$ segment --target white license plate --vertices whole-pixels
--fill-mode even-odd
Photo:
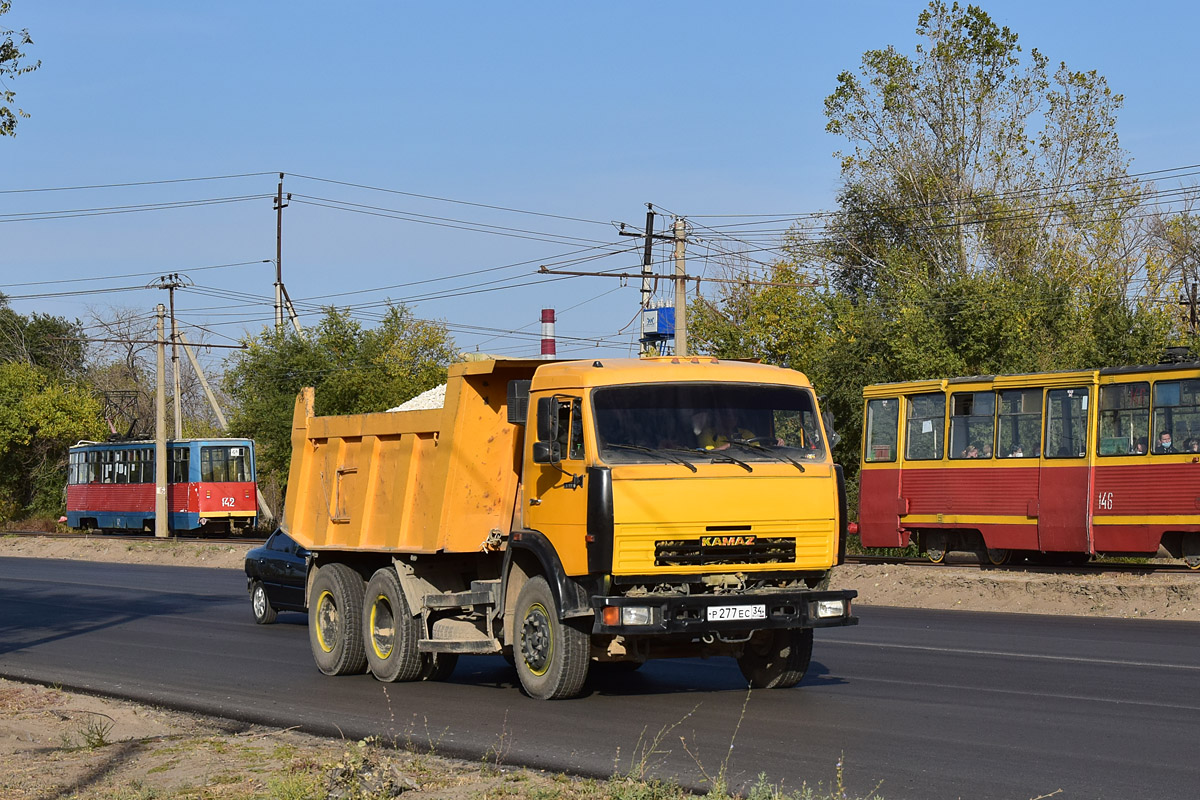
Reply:
[[[765,605],[755,605],[711,606],[707,608],[707,621],[722,621],[753,620],[766,619]]]

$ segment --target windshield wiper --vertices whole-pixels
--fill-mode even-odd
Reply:
[[[719,459],[723,461],[736,464],[744,468],[749,472],[753,472],[753,468],[747,463],[730,455],[724,451],[719,451],[714,450],[710,451],[704,451],[704,455],[712,457],[714,463]]]
[[[607,448],[621,449],[647,453],[654,455],[658,455],[671,461],[682,465],[690,469],[693,473],[697,472],[697,467],[688,461],[663,450],[658,450],[644,446],[621,444],[613,444],[611,443],[604,446]]]
[[[731,443],[757,451],[761,451],[777,459],[791,464],[798,468],[801,473],[805,473],[805,468],[802,463],[782,453],[777,452],[769,445],[761,441],[754,441],[734,438],[730,440]]]

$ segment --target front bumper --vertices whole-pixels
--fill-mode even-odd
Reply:
[[[685,634],[695,636],[769,629],[838,627],[857,624],[859,619],[851,614],[851,600],[857,596],[856,590],[836,590],[832,591],[789,591],[740,594],[670,595],[646,595],[631,597],[593,596],[592,606],[596,613],[592,633],[630,636],[641,635]],[[647,624],[606,624],[605,608],[649,608]],[[764,616],[756,619],[737,618],[717,620],[709,619],[709,609],[717,607],[746,607],[764,606]],[[827,614],[830,602],[843,604],[838,616],[826,616],[819,612],[822,605]],[[619,612],[609,611],[609,616],[624,616]]]

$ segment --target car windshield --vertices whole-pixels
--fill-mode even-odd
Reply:
[[[670,383],[600,388],[592,395],[601,459],[608,463],[660,463],[680,458],[703,462],[706,454],[715,460],[736,460],[752,462],[787,462],[823,460],[827,450],[821,438],[816,406],[811,391],[799,387],[753,384],[686,384]]]

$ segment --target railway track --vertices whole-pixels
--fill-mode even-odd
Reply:
[[[149,533],[138,534],[86,532],[87,533],[30,531],[13,530],[5,531],[1,535],[8,536],[87,540],[111,542],[120,541],[153,542],[158,541],[172,542],[179,541],[204,544],[244,544],[255,546],[265,543],[266,537],[227,536],[216,538],[188,535],[179,535],[160,539]]]
[[[1200,578],[1200,573],[1180,563],[1165,563],[1161,562],[1133,563],[1095,560],[1082,564],[1069,566],[1031,563],[1022,561],[1012,561],[1003,565],[981,564],[975,556],[965,553],[960,556],[956,554],[946,557],[943,561],[935,563],[924,557],[911,557],[856,555],[846,555],[846,563],[883,565],[890,564],[935,568],[950,566],[972,568],[984,571],[999,571],[1056,574],[1091,574],[1095,573],[1158,574],[1174,573],[1193,574]]]

